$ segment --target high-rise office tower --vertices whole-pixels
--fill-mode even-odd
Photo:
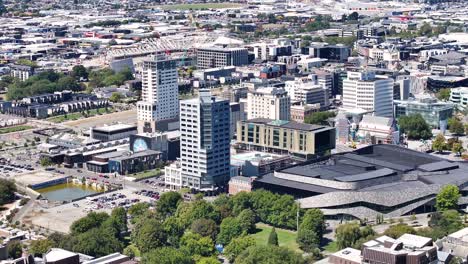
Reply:
[[[228,100],[221,100],[212,96],[208,90],[200,90],[199,98],[180,101],[180,114],[181,150],[180,169],[181,186],[189,187],[200,190],[213,190],[218,186],[222,186],[229,180],[230,170],[230,105]]]
[[[178,77],[176,61],[162,57],[153,56],[151,59],[143,62],[142,83],[142,100],[137,103],[138,133],[149,132],[170,130],[170,124],[173,124],[177,121],[179,113],[178,86]]]
[[[362,72],[353,72],[349,71],[347,74],[347,78],[343,80],[343,108],[346,110],[362,109],[371,112],[376,116],[389,117],[393,117],[393,88],[394,80],[390,78],[377,78],[374,72],[360,71]]]

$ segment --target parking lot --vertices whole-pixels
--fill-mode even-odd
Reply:
[[[73,203],[65,204],[50,208],[46,208],[44,203],[48,201],[37,201],[34,210],[23,218],[23,222],[27,224],[32,224],[43,228],[52,231],[67,233],[72,223],[77,220],[85,216],[92,211],[110,213],[114,207],[120,206],[128,208],[132,205],[139,202],[154,202],[156,199],[142,195],[137,194],[133,191],[127,189],[123,189],[80,200]]]

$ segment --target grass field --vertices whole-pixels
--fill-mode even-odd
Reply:
[[[21,131],[31,129],[34,127],[32,126],[24,125],[21,125],[17,126],[3,128],[0,128],[0,134],[4,134],[9,133]]]
[[[275,228],[278,236],[279,245],[282,246],[286,247],[295,251],[301,252],[296,242],[296,238],[297,236],[296,232],[282,229]],[[257,244],[262,245],[266,245],[268,240],[269,235],[272,229],[272,227],[268,225],[260,223],[256,225],[257,229],[257,233],[250,235],[256,240]]]
[[[99,114],[111,113],[115,110],[109,107],[107,111],[107,113],[105,108],[93,109],[88,111],[90,112],[87,113],[77,112],[64,115],[55,116],[53,117],[47,118],[47,122],[48,121],[56,123],[60,123],[68,121],[77,120],[81,118],[95,116]]]
[[[160,175],[162,173],[160,169],[153,169],[155,170],[151,170],[138,173],[134,174],[130,174],[127,176],[132,177],[138,180],[152,177]]]
[[[339,251],[338,245],[337,245],[336,241],[332,241],[330,242],[326,245],[324,246],[324,250],[330,253],[334,253],[338,251]]]
[[[210,9],[214,9],[233,8],[240,7],[241,5],[233,3],[201,3],[199,4],[184,4],[166,5],[160,6],[162,9],[167,10],[193,10]]]

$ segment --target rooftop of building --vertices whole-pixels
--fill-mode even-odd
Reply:
[[[108,125],[100,127],[93,128],[94,131],[105,132],[116,132],[122,130],[130,129],[134,128],[135,129],[137,128],[136,125],[122,124],[116,124],[112,125]]]
[[[379,213],[379,209],[369,204],[392,208],[385,211],[386,216],[399,216],[435,199],[435,196],[444,185],[451,184],[462,186],[468,182],[468,164],[445,160],[434,156],[393,145],[372,145],[352,152],[337,154],[296,165],[261,176],[257,181],[261,187],[265,185],[291,189],[291,194],[302,197],[299,202],[303,208],[320,208],[324,211],[325,215],[348,214],[358,218],[370,217]],[[468,204],[468,199],[461,198],[459,204]],[[305,196],[302,191],[312,193]]]
[[[292,121],[278,120],[269,119],[265,118],[254,118],[256,119],[245,120],[247,121],[242,121],[240,122],[249,123],[261,124],[263,125],[279,127],[284,128],[295,130],[310,131],[317,131],[322,130],[333,129],[332,127],[310,124],[300,123]]]

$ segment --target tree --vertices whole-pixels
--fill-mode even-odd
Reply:
[[[175,214],[178,205],[183,199],[180,193],[176,192],[166,192],[161,195],[161,196],[157,204],[156,205],[156,212],[163,217],[167,217],[172,215]]]
[[[143,218],[142,216],[136,224],[133,231],[131,235],[131,240],[140,250],[143,253],[149,252],[153,249],[160,247],[165,246],[167,242],[167,235],[161,224],[157,219],[151,218]]]
[[[336,230],[335,236],[338,247],[341,249],[348,247],[350,247],[361,238],[361,234],[359,224],[357,223],[347,223],[345,224],[339,225],[337,229]]]
[[[161,264],[192,264],[194,263],[190,256],[183,251],[175,248],[169,247],[161,247],[163,248],[158,248],[151,251],[143,255],[141,263],[144,264],[152,264],[156,263]]]
[[[114,94],[113,92],[109,99],[110,101],[115,103],[120,102],[122,98],[122,94],[118,92],[114,92]]]
[[[202,258],[195,263],[197,264],[220,264],[220,261],[215,257],[204,257]]]
[[[63,77],[62,77],[56,82],[56,86],[54,90],[57,91],[69,90],[74,91],[80,91],[82,90],[82,86],[80,86],[74,78],[70,76],[65,76]]]
[[[10,241],[7,246],[7,252],[9,257],[13,259],[17,259],[17,258],[21,257],[22,253],[22,247],[21,242],[17,240],[12,240],[14,241]]]
[[[452,233],[461,229],[464,227],[463,223],[460,217],[460,214],[455,210],[447,210],[442,212],[442,216],[440,220],[439,221],[438,225],[443,228],[443,229],[446,233],[446,235]]]
[[[384,235],[386,235],[395,239],[396,239],[403,235],[404,234],[416,234],[416,233],[415,229],[405,224],[399,223],[401,224],[391,225],[390,227],[385,230]]]
[[[138,249],[133,245],[129,245],[123,250],[122,254],[127,256],[132,259],[136,257],[137,255]]]
[[[442,134],[438,134],[434,140],[433,139],[432,145],[432,149],[435,151],[439,152],[439,153],[443,151],[446,147],[445,138]]]
[[[358,20],[359,18],[359,14],[356,12],[352,12],[352,13],[348,15],[347,20]]]
[[[323,213],[318,209],[311,209],[307,210],[299,227],[297,238],[297,243],[299,244],[300,248],[307,252],[311,252],[311,251],[319,246],[325,230],[325,219]]]
[[[453,117],[448,120],[448,124],[450,132],[456,135],[460,135],[464,133],[464,126],[460,120],[456,117]]]
[[[458,201],[461,196],[459,189],[456,185],[445,185],[440,191],[437,195],[436,198],[436,206],[437,210],[442,211],[452,209],[457,209],[458,205]]]
[[[228,217],[223,220],[220,226],[220,232],[217,237],[217,243],[224,245],[227,245],[234,238],[238,237],[242,235],[243,231],[242,227],[238,219],[230,217]]]
[[[150,205],[147,203],[136,203],[129,208],[128,213],[131,217],[132,215],[132,223],[135,223],[135,219],[145,214],[148,210]]]
[[[464,149],[461,143],[454,143],[452,148],[452,152],[459,156],[464,152]]]
[[[199,200],[189,203],[181,203],[177,206],[176,217],[180,220],[183,227],[188,227],[197,219],[205,218],[206,219],[211,219],[216,222],[219,222],[220,218],[219,213],[214,206],[205,200]]]
[[[79,81],[81,79],[87,80],[89,75],[89,74],[86,68],[82,65],[77,65],[73,67],[71,75],[77,80]]]
[[[174,247],[178,247],[180,239],[184,233],[184,231],[185,231],[183,227],[175,216],[171,216],[171,217],[166,218],[163,224],[163,228],[167,236],[167,243],[172,246]]]
[[[241,212],[237,217],[242,228],[244,232],[249,233],[249,234],[254,232],[256,228],[255,225],[256,221],[256,217],[254,212],[250,209],[245,209],[241,211]]]
[[[336,116],[336,113],[327,111],[324,111],[320,112],[315,112],[305,117],[305,118],[304,122],[308,124],[314,124],[323,125],[327,125],[327,119],[331,118]]]
[[[108,255],[115,252],[120,252],[123,250],[123,246],[121,242],[114,236],[103,229],[96,228],[77,236],[76,241],[72,247],[73,251],[97,257]]]
[[[34,255],[39,255],[41,256],[49,251],[53,246],[53,242],[47,239],[44,239],[40,240],[34,240],[31,242],[30,249],[30,253]]]
[[[52,165],[53,164],[51,160],[49,160],[51,159],[47,157],[43,157],[41,158],[40,159],[40,165],[43,167],[47,167]]]
[[[286,248],[268,245],[259,245],[250,247],[240,254],[235,260],[235,264],[262,264],[266,263],[271,264],[282,264],[286,263],[291,264],[304,264],[305,261],[301,255],[293,251]]]
[[[192,232],[196,233],[202,236],[211,237],[209,238],[215,239],[217,234],[217,226],[215,222],[211,219],[206,219],[202,218],[204,219],[198,219],[193,222],[191,226],[191,228]]]
[[[277,246],[279,245],[278,240],[278,235],[277,235],[275,227],[273,227],[269,235],[267,243],[269,245]]]
[[[115,220],[115,226],[119,232],[119,233],[123,233],[128,231],[127,224],[127,214],[126,210],[122,207],[118,207],[114,209],[113,209],[111,213],[111,218],[114,222]]]
[[[224,248],[224,250],[223,254],[228,258],[230,262],[233,262],[236,257],[240,254],[246,249],[252,246],[256,245],[255,239],[253,237],[249,236],[243,236],[236,238],[232,239],[230,243]]]
[[[439,91],[436,96],[437,96],[438,99],[442,101],[446,101],[449,100],[451,91],[450,88],[446,88],[439,90]]]
[[[108,214],[104,212],[98,213],[94,212],[90,212],[87,216],[73,222],[70,228],[71,233],[74,234],[81,234],[86,232],[94,228],[98,228],[99,227],[109,218]]]
[[[0,206],[5,204],[13,202],[15,199],[15,193],[17,190],[16,186],[14,182],[10,180],[2,179],[0,177]]]
[[[203,237],[198,234],[190,233],[190,232],[183,235],[180,242],[180,247],[185,250],[192,256],[196,255],[200,256],[205,257],[213,255],[215,250],[213,241],[211,238],[207,237]]]
[[[432,133],[430,127],[420,114],[412,114],[414,115],[401,116],[398,120],[401,132],[406,134],[409,139],[413,139],[417,140],[422,139],[428,139],[432,137]]]

